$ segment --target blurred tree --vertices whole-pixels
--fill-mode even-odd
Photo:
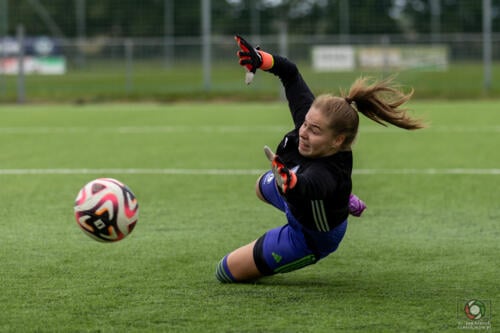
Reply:
[[[262,35],[278,33],[279,23],[285,21],[289,32],[295,34],[337,34],[341,32],[341,21],[348,23],[348,31],[353,34],[408,33],[428,33],[430,29],[430,0],[240,0],[211,0],[213,32],[217,34],[232,34],[236,32],[246,34],[257,31]],[[85,0],[86,37],[90,37],[99,35],[133,37],[158,37],[164,34],[164,12],[165,0],[141,0],[140,4],[133,0]],[[76,0],[9,0],[8,33],[14,35],[16,25],[24,23],[28,35],[54,35],[54,31],[60,31],[64,37],[73,37],[77,36],[76,11]],[[451,32],[478,32],[482,30],[481,24],[482,0],[440,0],[440,31],[444,33]],[[200,32],[200,16],[201,6],[199,0],[184,1],[178,0],[168,0],[174,3],[175,36],[198,36]],[[493,15],[494,21],[499,19],[498,9],[500,4],[494,2],[495,10]],[[341,10],[343,4],[348,6],[348,12]],[[341,20],[343,15],[348,15],[348,20]],[[498,31],[499,24],[492,24]]]
[[[439,0],[439,7],[440,21],[439,31],[442,33],[457,33],[472,32],[476,33],[482,31],[482,1],[476,0]],[[432,28],[431,23],[432,9],[431,2],[437,0],[394,0],[391,12],[391,17],[395,19],[398,23],[400,31],[404,33],[430,33]],[[496,16],[498,19],[498,6]]]

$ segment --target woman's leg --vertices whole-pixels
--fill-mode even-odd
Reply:
[[[231,252],[222,259],[217,266],[216,273],[217,279],[222,282],[241,282],[254,280],[266,275],[275,274],[273,270],[278,268],[279,265],[268,267],[269,256],[280,256],[279,252],[282,251],[287,255],[291,251],[286,241],[287,237],[279,237],[290,232],[288,225],[270,230],[262,237]],[[256,194],[259,199],[274,206],[282,211],[286,211],[286,203],[278,192],[272,172],[268,171],[258,178],[256,185]],[[264,245],[265,239],[275,246],[266,245],[264,251]],[[299,237],[302,241],[303,235],[294,232],[297,236],[291,238]],[[301,258],[302,249],[299,249],[299,258]],[[259,264],[254,261],[259,259]],[[305,243],[296,241],[293,243]],[[296,257],[293,254],[291,258]],[[288,261],[283,260],[283,263]]]
[[[216,276],[219,281],[224,282],[239,282],[250,281],[262,277],[262,275],[255,264],[253,252],[256,241],[254,241],[233,251],[224,257],[219,263],[216,270]]]
[[[227,263],[230,271],[236,280],[241,281],[250,280],[258,278],[262,276],[257,267],[255,263],[253,254],[254,248],[256,241],[250,243],[235,250],[228,255]]]
[[[219,281],[227,283],[236,282],[246,282],[278,273],[284,273],[299,269],[315,263],[319,258],[308,248],[303,233],[294,229],[288,224],[272,229],[256,240],[233,251],[222,259],[217,266],[216,272],[216,276]]]

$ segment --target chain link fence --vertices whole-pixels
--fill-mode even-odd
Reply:
[[[495,65],[500,59],[500,33],[497,25],[500,2],[487,0],[437,1],[358,1],[332,0],[295,2],[279,1],[206,0],[196,1],[152,0],[139,6],[129,1],[97,1],[93,0],[55,1],[28,0],[16,2],[0,0],[0,102],[49,100],[166,99],[178,97],[237,95],[242,74],[237,70],[233,34],[240,33],[268,51],[285,55],[300,64],[302,70],[312,77],[318,89],[327,89],[319,84],[326,75],[352,78],[360,73],[379,75],[404,72],[409,85],[419,85],[411,80],[433,80],[434,76],[450,72],[449,85],[453,85],[457,79],[467,80],[478,94],[500,95],[494,80]],[[253,89],[262,92],[280,89],[264,80]],[[436,92],[437,97],[447,97],[446,93]],[[388,17],[376,19],[377,12]],[[484,24],[484,18],[489,18],[490,26]],[[328,64],[339,64],[334,68],[328,68]],[[430,90],[425,96],[433,97]]]

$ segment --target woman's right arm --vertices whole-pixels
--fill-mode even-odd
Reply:
[[[300,127],[304,121],[306,114],[314,100],[314,96],[303,79],[297,67],[294,63],[283,57],[271,54],[254,47],[239,35],[235,35],[235,39],[240,49],[237,53],[240,65],[247,67],[247,72],[246,83],[249,84],[253,79],[253,74],[258,68],[272,73],[280,78],[284,87],[289,106],[294,122],[296,128]]]
[[[299,71],[296,65],[286,58],[277,55],[273,55],[274,62],[272,67],[267,71],[279,77],[285,89],[285,93],[289,104],[290,111],[296,127],[300,127],[304,120],[306,114],[314,100],[314,96]]]

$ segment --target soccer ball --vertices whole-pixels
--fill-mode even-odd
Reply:
[[[86,184],[79,192],[76,198],[74,208],[74,212],[77,224],[84,232],[88,236],[98,241],[105,242],[115,242],[124,238],[132,232],[138,220],[139,207],[135,196],[132,192],[126,185],[115,179],[111,178],[98,178]]]

